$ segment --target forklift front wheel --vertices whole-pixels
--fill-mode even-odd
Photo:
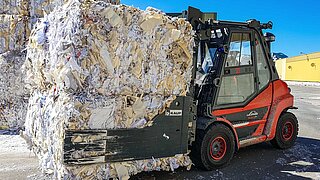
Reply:
[[[296,140],[298,133],[298,123],[297,119],[295,115],[289,112],[284,112],[280,117],[277,125],[275,138],[274,139],[270,141],[273,146],[280,149],[285,149],[289,148],[293,146]]]
[[[213,170],[217,168],[220,168],[228,164],[231,160],[234,154],[235,148],[235,141],[234,136],[230,129],[226,126],[222,124],[214,124],[206,131],[202,131],[197,133],[197,137],[196,154],[197,159],[195,163],[206,170]]]

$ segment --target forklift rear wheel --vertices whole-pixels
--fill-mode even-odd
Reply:
[[[286,112],[282,114],[279,119],[276,131],[276,134],[274,139],[270,141],[273,146],[280,149],[285,149],[289,148],[293,146],[296,140],[298,133],[298,123],[297,119],[294,114],[287,112]]]
[[[222,124],[215,124],[206,131],[202,131],[197,134],[197,143],[195,147],[197,155],[196,153],[197,160],[196,158],[195,164],[206,170],[211,170],[215,169],[220,168],[228,164],[231,160],[234,154],[235,148],[235,141],[234,136],[230,129],[226,126]]]

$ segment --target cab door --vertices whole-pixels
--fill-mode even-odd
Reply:
[[[215,99],[214,106],[213,115],[224,118],[232,123],[237,133],[240,140],[245,138],[257,136],[262,134],[270,107],[272,98],[272,85],[270,82],[270,69],[267,62],[265,50],[261,44],[261,40],[258,32],[251,30],[236,30],[231,31],[229,43],[229,50],[224,62],[223,69],[221,73],[220,82]]]

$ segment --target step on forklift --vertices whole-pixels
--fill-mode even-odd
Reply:
[[[198,166],[206,170],[211,170],[225,166],[230,162],[237,149],[258,143],[270,141],[275,148],[286,149],[294,145],[298,132],[298,122],[296,117],[288,110],[297,108],[293,106],[293,97],[286,83],[279,79],[270,51],[270,44],[275,40],[275,36],[270,33],[263,34],[263,30],[272,29],[272,22],[262,23],[256,20],[251,20],[244,22],[216,21],[216,13],[203,13],[198,9],[190,7],[182,13],[172,13],[167,15],[183,17],[189,20],[196,32],[193,63],[193,75],[189,94],[184,97],[178,97],[165,112],[156,116],[153,120],[153,126],[140,129],[120,129],[66,130],[64,142],[64,164],[69,165],[81,165],[118,162],[167,157],[190,152],[193,162]],[[78,136],[101,137],[92,142],[74,142],[73,138]],[[77,151],[87,152],[87,157],[75,157],[71,154]]]

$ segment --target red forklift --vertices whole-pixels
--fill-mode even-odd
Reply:
[[[216,21],[213,13],[203,13],[198,9],[189,7],[188,11],[181,13],[174,13],[169,15],[187,18],[196,32],[193,63],[193,75],[190,89],[187,96],[177,98],[165,112],[156,116],[153,120],[153,126],[140,129],[95,129],[74,131],[66,130],[64,142],[64,164],[69,165],[79,165],[118,162],[167,157],[190,152],[193,162],[198,166],[206,170],[211,170],[225,166],[230,162],[237,149],[258,143],[270,141],[275,148],[286,149],[294,145],[298,132],[298,122],[296,116],[287,110],[296,109],[293,105],[293,97],[286,83],[279,79],[270,51],[270,44],[275,40],[275,36],[270,33],[263,34],[263,30],[272,29],[272,22],[262,23],[256,20],[251,20],[244,22]],[[89,136],[102,137],[93,142],[73,142],[73,137],[80,136]],[[76,151],[83,151],[92,156],[78,158],[71,155]]]

